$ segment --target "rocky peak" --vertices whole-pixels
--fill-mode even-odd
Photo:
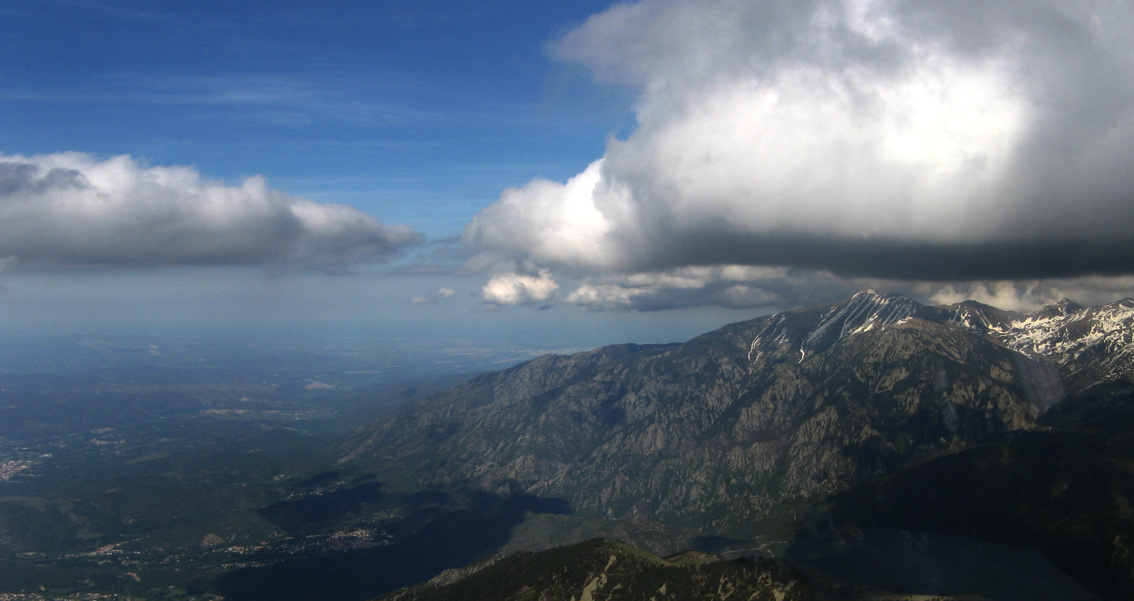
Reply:
[[[1134,382],[1134,300],[1127,299],[1103,306],[1085,307],[1067,299],[1063,299],[1027,315],[1014,317],[991,327],[985,333],[1009,348],[1042,361],[1059,365],[1063,384],[1071,390],[1085,390],[1106,382]]]
[[[800,363],[809,356],[825,351],[840,341],[854,335],[885,326],[898,324],[926,313],[927,308],[902,294],[881,294],[872,289],[867,289],[840,303],[816,309],[789,311],[772,316],[767,320],[768,325],[753,339],[749,347],[749,361],[755,365],[774,357],[781,360],[790,354]]]
[[[1065,317],[1080,311],[1084,308],[1083,306],[1065,297],[1049,304],[1029,316],[1040,320],[1041,319],[1061,317]]]
[[[1105,343],[1114,350],[1120,345],[1129,344],[1134,323],[1134,302],[1127,299],[1106,305],[1086,308],[1065,298],[1015,321],[1000,333],[1001,340],[1013,348],[1033,354],[1041,354],[1058,360],[1074,358],[1075,350],[1086,345]]]
[[[882,295],[873,290],[869,289],[855,295],[846,301],[836,305],[821,318],[821,322],[804,341],[802,349],[809,352],[821,352],[835,343],[852,335],[870,330],[881,326],[897,324],[918,314],[924,307],[906,296],[898,294]]]
[[[946,321],[953,324],[974,332],[985,333],[1002,331],[1011,327],[1013,323],[1022,318],[1020,314],[1004,310],[972,300],[967,300],[960,303],[943,308],[947,313]]]

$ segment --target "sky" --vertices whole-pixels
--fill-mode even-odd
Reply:
[[[130,333],[197,334],[276,332],[289,335],[459,339],[481,344],[519,341],[551,349],[625,342],[675,342],[728,323],[803,304],[838,300],[866,287],[908,294],[923,302],[952,303],[969,297],[1007,309],[1030,310],[1065,296],[1092,305],[1134,293],[1134,6],[1119,0],[1009,0],[993,3],[879,0],[559,2],[290,2],[9,0],[0,4],[0,334]]]

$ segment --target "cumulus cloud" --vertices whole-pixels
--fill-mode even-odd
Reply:
[[[440,300],[443,300],[453,298],[456,294],[455,290],[448,288],[441,288],[426,296],[415,296],[411,298],[411,304],[419,305],[420,304],[433,304]]]
[[[548,270],[542,270],[535,276],[516,273],[503,273],[494,275],[482,289],[482,298],[486,303],[494,305],[507,305],[511,306],[543,303],[551,300],[559,289],[559,285]]]
[[[28,157],[0,155],[0,258],[23,265],[77,265],[132,266],[207,264],[276,264],[338,270],[354,263],[384,258],[421,241],[422,236],[406,226],[388,226],[351,207],[307,201],[268,187],[263,177],[250,177],[235,186],[207,180],[191,167],[147,167],[127,156],[102,159],[79,153],[61,153]]]
[[[805,0],[801,2],[644,0],[611,7],[553,43],[552,56],[588,67],[599,81],[637,87],[637,127],[626,139],[610,139],[604,156],[564,184],[542,180],[508,191],[469,222],[463,238],[473,249],[516,256],[547,267],[606,273],[656,273],[689,266],[737,265],[794,267],[851,276],[920,280],[1001,280],[1134,273],[1134,109],[1134,5],[1114,0],[1012,0],[974,3],[945,0]],[[636,293],[617,283],[592,286],[570,297],[627,304]]]

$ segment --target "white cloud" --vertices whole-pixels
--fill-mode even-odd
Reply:
[[[1003,279],[1134,273],[1134,152],[1134,7],[1128,3],[1067,0],[960,3],[942,0],[879,0],[782,2],[646,0],[613,6],[562,37],[552,46],[555,58],[588,66],[599,81],[638,87],[637,127],[625,140],[610,140],[604,157],[564,184],[541,180],[507,191],[466,226],[465,243],[485,252],[504,252],[540,265],[609,273],[662,272],[681,266],[740,264],[830,270],[840,274],[918,280]],[[576,298],[627,299],[624,289],[581,290]]]
[[[482,289],[482,298],[487,303],[497,305],[521,305],[547,302],[552,299],[559,288],[558,284],[547,270],[541,270],[537,276],[514,273],[495,274]]]
[[[543,179],[536,180],[524,187],[505,190],[499,201],[480,212],[466,228],[464,238],[467,244],[526,253],[542,261],[565,263],[580,261],[597,266],[606,263],[613,251],[606,239],[610,225],[602,209],[597,204],[596,186],[601,182],[602,161],[597,161],[580,174],[562,184]]]
[[[1034,281],[1026,283],[1003,281],[997,282],[984,282],[964,284],[948,284],[940,288],[928,298],[934,304],[949,305],[968,300],[974,300],[992,306],[1011,311],[1029,312],[1058,299],[1042,292],[1037,293],[1038,282]]]
[[[415,296],[411,298],[411,304],[419,305],[420,304],[433,304],[440,300],[452,298],[456,295],[455,289],[447,288],[441,288],[426,296]]]
[[[350,264],[383,258],[421,240],[421,235],[404,226],[388,226],[352,207],[312,202],[269,188],[262,177],[250,177],[235,186],[207,180],[191,167],[144,166],[126,155],[103,159],[80,153],[60,153],[27,157],[0,155],[0,257],[24,265],[88,265],[131,266],[200,264],[278,264],[337,270]]]
[[[648,311],[709,305],[741,309],[787,308],[818,301],[842,298],[862,288],[873,286],[876,282],[847,280],[822,272],[807,272],[778,268],[727,265],[708,267],[686,267],[657,272],[599,276],[585,280],[565,298],[565,302],[593,310],[627,310]]]
[[[1134,277],[1090,277],[1067,279],[1013,281],[991,281],[956,283],[940,285],[922,285],[914,292],[934,304],[952,304],[970,299],[1003,309],[1028,313],[1064,298],[1086,305],[1095,305],[1109,303],[1121,298],[1134,298]]]

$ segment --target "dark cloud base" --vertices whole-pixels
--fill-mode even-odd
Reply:
[[[713,232],[660,238],[671,240],[664,246],[641,249],[634,259],[634,269],[657,270],[690,265],[742,264],[758,266],[787,266],[828,271],[843,277],[868,277],[898,280],[935,281],[1010,280],[1078,277],[1092,275],[1120,275],[1134,273],[1134,236],[1101,240],[1040,240],[951,243],[910,242],[872,239],[833,239],[805,234],[773,234],[759,235]]]
[[[1129,3],[1082,0],[1012,0],[990,3],[937,0],[699,2],[695,0],[644,1],[619,3],[564,34],[550,46],[554,58],[587,68],[599,83],[627,86],[636,91],[634,129],[608,141],[604,157],[561,185],[541,179],[506,193],[472,220],[464,238],[471,248],[585,278],[657,273],[688,267],[739,266],[781,267],[900,282],[1016,281],[1134,275],[1134,160],[1134,54],[1134,11]],[[609,303],[642,305],[646,287],[632,283],[587,291]],[[706,285],[698,287],[712,303],[732,301]],[[690,293],[679,293],[670,303],[687,302]]]

